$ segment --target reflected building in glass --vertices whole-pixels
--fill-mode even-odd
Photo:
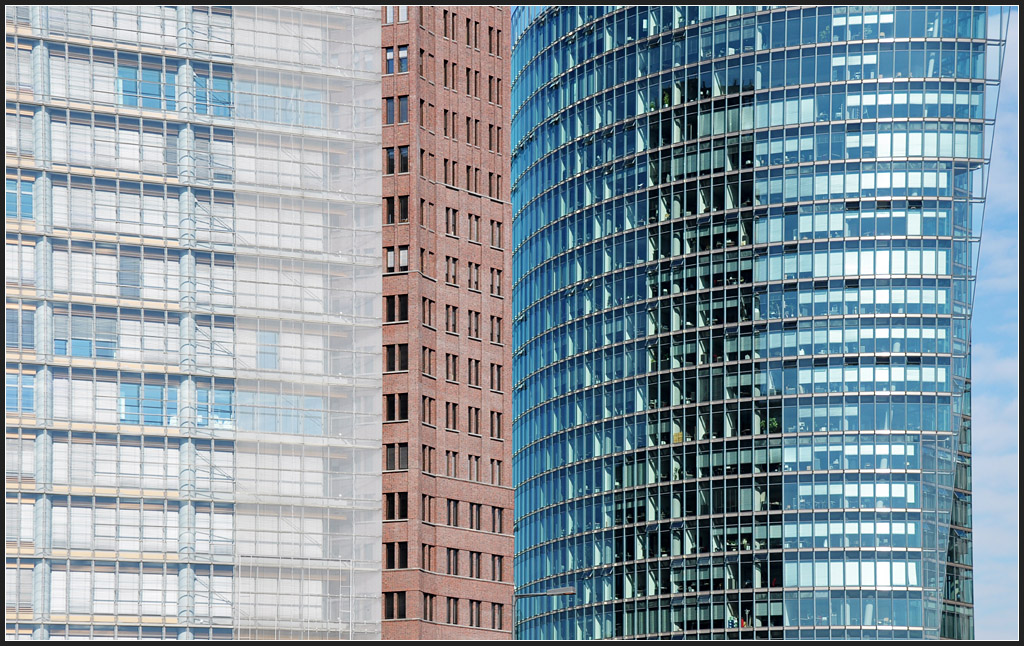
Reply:
[[[701,637],[752,638],[972,638],[970,322],[990,146],[1008,13],[979,7],[759,7],[529,7],[513,12],[513,298],[516,588],[520,595],[573,586],[577,596],[521,598],[516,622],[522,638]]]
[[[195,638],[378,638],[380,634],[381,503],[380,55],[379,13],[375,8],[81,7],[7,7],[6,308],[6,605],[8,638]]]

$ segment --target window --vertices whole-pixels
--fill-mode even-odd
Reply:
[[[422,325],[433,328],[434,315],[433,317],[435,301],[425,297],[423,297],[421,311]]]
[[[34,180],[26,179],[6,179],[6,218],[12,218],[33,219],[33,186]]]
[[[409,196],[398,196],[398,210],[397,217],[398,223],[409,223]]]
[[[490,339],[491,343],[502,344],[502,317],[490,316],[491,322]]]
[[[457,354],[446,353],[446,380],[454,382],[458,382],[458,362],[459,358]]]
[[[385,394],[385,421],[391,422],[394,421],[407,421],[408,417],[408,393],[398,393],[396,394]]]
[[[502,223],[498,221],[492,220],[490,221],[491,231],[491,237],[490,244],[492,248],[503,249],[502,228]]]
[[[394,19],[394,6],[385,6],[383,8],[384,16],[383,20],[383,24],[391,24]]]
[[[434,522],[434,513],[433,515],[435,497],[424,494],[421,498],[421,521],[430,523]]]
[[[456,285],[458,284],[457,274],[458,264],[458,259],[446,255],[445,278],[445,283]]]
[[[398,123],[409,123],[408,112],[408,96],[399,96],[397,101],[398,107]]]
[[[6,412],[16,413],[21,412],[34,415],[34,388],[35,374],[25,373],[9,373],[6,375],[5,406]],[[133,423],[138,423],[138,415],[136,414]],[[138,410],[137,399],[134,409]]]
[[[394,124],[395,101],[394,98],[384,98],[384,109],[383,107],[384,115],[384,124],[389,125]]]
[[[402,6],[398,6],[398,22],[408,22],[408,7],[404,5],[400,5]]]
[[[491,371],[490,387],[492,391],[502,392],[502,365],[490,363]]]
[[[384,595],[385,606],[384,619],[404,619],[406,616],[406,593],[402,591],[400,592],[385,592]]]
[[[407,492],[390,492],[384,494],[385,502],[385,520],[402,520],[408,518],[408,496]]]
[[[434,376],[435,350],[424,346],[421,349],[421,373],[428,376]]]
[[[447,597],[447,615],[446,622],[449,624],[458,624],[458,605],[459,599],[450,597]]]
[[[446,402],[446,430],[458,431],[458,404],[450,402]]]
[[[398,173],[409,173],[409,146],[398,146]]]
[[[498,411],[492,411],[490,414],[490,437],[496,439],[500,439],[503,437],[502,428],[502,421],[503,414]]]
[[[449,477],[458,478],[458,452],[454,451],[446,450],[446,470],[445,475]]]
[[[494,296],[502,296],[502,270],[491,268],[491,277],[490,294]]]
[[[159,59],[140,68],[136,59],[127,65],[119,64],[117,68],[118,76],[117,80],[118,100],[120,105],[157,109],[176,110],[176,67],[174,63],[167,64],[167,71],[163,71],[164,63]],[[199,65],[196,73],[197,111],[201,114],[207,114],[204,108],[208,105],[209,97],[204,94],[204,105],[200,108],[198,92],[202,89],[205,94],[209,80],[209,66],[205,70],[205,76],[200,76],[203,65]],[[218,100],[226,99],[218,93],[226,88],[228,92],[227,102],[229,102],[230,77],[226,78],[222,76],[217,78]],[[121,56],[119,63],[129,61],[130,57]],[[216,66],[220,73],[222,66]]]
[[[500,485],[502,482],[502,460],[491,459],[491,484],[495,484]]]
[[[480,219],[481,221],[480,215],[468,214],[468,230],[469,228],[468,236],[470,241],[478,243],[480,242]]]
[[[475,291],[479,291],[479,284],[480,264],[471,261],[467,262],[468,272],[467,288]]]
[[[454,548],[447,548],[447,574],[458,576],[459,574],[459,550]]]
[[[458,326],[458,307],[450,305],[445,306],[446,314],[445,331],[452,333],[457,334]]]
[[[503,556],[499,555],[492,555],[492,581],[503,581],[504,570],[503,569]]]
[[[480,368],[481,362],[479,359],[469,358],[467,368],[467,382],[469,385],[479,387],[480,383],[479,382]]]
[[[471,529],[482,530],[481,516],[482,504],[474,503],[470,503],[469,508],[470,515],[469,520],[469,528]]]
[[[404,45],[398,47],[398,73],[404,73],[408,72],[408,47]]]
[[[481,610],[482,602],[471,600],[469,603],[469,625],[473,627],[481,627]]]
[[[477,407],[468,407],[468,427],[467,432],[471,434],[480,435],[480,419],[481,409]]]
[[[385,322],[404,322],[408,320],[408,295],[407,294],[395,295],[385,296],[384,319]]]
[[[6,347],[11,348],[34,349],[35,310],[6,309]],[[114,357],[114,347],[109,347],[109,359]],[[99,346],[97,348],[97,355],[102,356]],[[115,322],[111,318],[111,323]]]
[[[408,469],[408,443],[396,443],[394,444],[385,444],[385,470],[389,471],[404,470]]]
[[[458,514],[459,506],[459,501],[455,499],[447,499],[447,524],[450,526],[459,526]]]
[[[384,149],[384,169],[383,174],[388,175],[395,173],[395,153],[394,148],[389,147]]]
[[[428,621],[434,621],[435,612],[434,612],[436,600],[436,595],[425,593],[423,593],[423,620]]]
[[[422,399],[421,413],[422,423],[433,426],[435,422],[434,408],[436,401],[433,397],[423,396]]]
[[[397,247],[385,247],[385,273],[389,273],[404,272],[409,270],[408,255],[408,245],[404,245]]]
[[[422,544],[421,565],[424,570],[433,571],[435,567],[435,546],[427,544]]]
[[[385,224],[408,223],[408,196],[399,196],[397,199],[397,212],[395,206],[396,202],[394,197],[384,197]]]
[[[384,50],[385,55],[384,74],[394,74],[394,47],[385,47]]]
[[[503,629],[503,604],[493,603],[492,606],[492,629],[501,630]]]
[[[393,344],[384,346],[385,362],[385,372],[408,371],[408,344]]]
[[[420,248],[420,271],[425,276],[432,277],[434,266],[434,253],[423,248]]]
[[[467,457],[468,475],[468,479],[474,481],[481,481],[480,474],[480,456],[468,455]],[[471,528],[473,528],[472,523],[472,513],[473,505],[471,502],[470,506],[471,512],[470,516],[471,524]]]
[[[473,578],[482,578],[482,570],[481,566],[482,560],[482,553],[470,551],[469,558],[469,576]]]
[[[458,236],[457,223],[459,214],[458,210],[447,207],[445,209],[445,233],[452,236]]]
[[[385,569],[404,569],[408,567],[408,542],[392,542],[390,543],[385,543]]]
[[[492,507],[492,533],[503,533],[503,509],[499,507]]]
[[[472,338],[479,339],[480,337],[480,323],[481,313],[470,310],[469,315],[468,336]]]
[[[434,458],[435,452],[434,448],[426,445],[422,445],[422,456],[421,471],[424,473],[433,473]]]

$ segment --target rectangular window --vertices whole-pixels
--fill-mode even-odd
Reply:
[[[491,277],[490,294],[494,296],[502,296],[502,270],[491,268]]]
[[[384,616],[385,619],[402,619],[406,618],[406,591],[398,592],[384,592],[384,599],[385,605]]]
[[[468,361],[468,371],[467,382],[469,385],[479,387],[479,377],[481,360],[477,359],[471,357]]]
[[[459,550],[454,548],[447,548],[447,574],[458,576],[459,574]]]
[[[479,284],[480,264],[469,261],[467,264],[468,274],[467,288],[475,291],[479,291]]]
[[[6,181],[6,218],[12,218],[33,219],[33,186],[34,180],[24,179],[8,179]]]
[[[433,376],[434,372],[434,364],[435,350],[427,347],[421,347],[421,370],[424,375]]]
[[[469,508],[470,517],[469,518],[469,529],[481,530],[483,529],[481,521],[482,504],[476,503],[470,503]]]
[[[499,555],[492,555],[492,581],[503,581],[503,556]]]
[[[384,346],[385,362],[385,372],[408,371],[408,344],[393,344]]]
[[[502,460],[490,459],[491,467],[491,484],[495,484],[499,485],[502,484]]]
[[[398,173],[409,173],[409,146],[398,146]]]
[[[432,523],[434,516],[433,512],[435,497],[423,494],[421,498],[421,520],[424,522]]]
[[[491,316],[491,332],[490,339],[491,343],[502,344],[502,317]]]
[[[408,421],[408,393],[395,393],[393,394],[385,394],[385,421]]]
[[[481,408],[469,406],[468,409],[468,427],[467,431],[469,434],[480,435],[480,422]]]
[[[446,353],[446,377],[447,381],[458,382],[458,355]]]
[[[447,597],[447,613],[446,622],[449,624],[458,624],[458,607],[459,599],[457,598]]]
[[[397,215],[398,223],[408,223],[409,219],[409,196],[398,196],[398,211]]]
[[[395,173],[395,149],[390,147],[388,148],[384,148],[384,167],[383,174],[388,175]]]
[[[389,471],[404,470],[408,469],[408,443],[396,443],[394,444],[385,444],[385,470]]]
[[[496,439],[501,439],[503,436],[502,429],[503,413],[495,410],[490,413],[490,437]]]
[[[457,237],[458,233],[458,229],[457,225],[458,221],[459,211],[446,206],[445,213],[446,234]]]
[[[445,475],[449,477],[458,478],[458,452],[446,450],[446,468]]]
[[[445,282],[453,285],[458,286],[457,272],[458,268],[458,259],[446,255],[445,278]]]
[[[385,224],[395,224],[395,202],[394,197],[383,197],[384,209],[384,220]]]
[[[492,629],[501,630],[503,629],[503,604],[493,603],[492,606]]]
[[[409,270],[408,249],[408,245],[404,245],[396,247],[384,247],[384,259],[385,273],[405,272]]]
[[[469,338],[480,339],[480,321],[481,315],[479,312],[469,311],[469,321],[468,334]]]
[[[408,518],[408,492],[390,492],[384,494],[385,504],[385,520],[402,520]]]
[[[436,595],[425,593],[423,593],[423,611],[422,616],[424,621],[434,621],[435,611]]]
[[[458,431],[458,404],[450,402],[446,402],[446,430]]]
[[[458,512],[459,510],[459,501],[455,499],[447,499],[447,524],[450,526],[459,526]]]
[[[384,98],[384,105],[383,109],[384,113],[384,124],[389,125],[394,123],[395,109],[395,102],[394,98]]]
[[[503,249],[502,228],[502,223],[498,221],[492,220],[490,221],[491,229],[491,237],[490,244],[492,248]]]
[[[384,47],[385,60],[384,69],[384,74],[394,74],[394,47]]]
[[[422,399],[421,413],[422,423],[434,426],[434,411],[435,399],[424,395]]]
[[[408,112],[408,96],[398,96],[398,123],[409,123]]]
[[[433,317],[435,301],[425,297],[422,298],[421,311],[422,325],[433,328],[434,315]]]
[[[481,610],[482,602],[480,601],[471,600],[469,603],[469,625],[473,627],[481,627]]]
[[[491,363],[491,376],[490,387],[492,391],[502,392],[502,365]]]
[[[391,295],[383,297],[385,301],[384,312],[384,322],[404,322],[408,321],[408,295],[402,294],[400,295]]]
[[[458,307],[450,305],[445,305],[446,313],[446,319],[445,328],[447,332],[457,334],[458,326]]]
[[[404,73],[408,72],[408,48],[405,44],[401,46],[398,46],[398,73]]]
[[[391,542],[385,544],[385,569],[403,569],[408,568],[408,542]]]
[[[492,533],[503,533],[503,509],[499,507],[492,507]]]

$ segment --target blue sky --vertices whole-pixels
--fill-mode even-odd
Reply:
[[[1019,255],[1018,80],[1018,13],[1015,6],[1012,12],[1000,94],[975,299],[972,337],[973,483],[974,577],[977,639],[1017,639],[1019,635],[1018,589],[1019,423],[1019,286],[1018,281]]]

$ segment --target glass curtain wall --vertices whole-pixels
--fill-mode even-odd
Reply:
[[[380,629],[380,470],[381,363],[379,21],[376,8],[295,9],[284,7],[7,7],[7,162],[7,635],[38,638],[378,638]]]
[[[577,596],[522,598],[516,620],[520,637],[546,639],[681,635],[738,638],[972,638],[970,443],[970,315],[1007,12],[979,7],[680,7],[538,7],[514,11],[513,98],[514,377],[515,581],[519,594],[573,586]]]

